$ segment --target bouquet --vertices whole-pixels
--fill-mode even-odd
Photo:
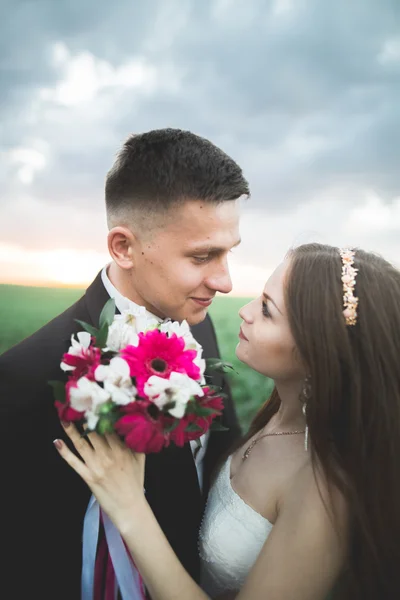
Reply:
[[[168,320],[161,323],[147,313],[144,307],[136,307],[115,316],[115,302],[110,298],[101,312],[98,329],[82,321],[77,321],[84,329],[72,336],[70,349],[62,357],[61,368],[67,375],[67,381],[51,381],[55,396],[55,403],[60,419],[66,422],[74,421],[87,426],[86,431],[95,431],[100,434],[116,432],[134,452],[157,453],[172,442],[181,447],[189,441],[198,439],[210,429],[226,429],[215,420],[223,411],[223,395],[219,388],[207,384],[206,366],[212,370],[225,371],[232,367],[218,359],[202,359],[202,348],[194,338],[186,321],[181,323]]]

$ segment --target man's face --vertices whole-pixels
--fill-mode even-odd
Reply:
[[[172,217],[166,219],[165,227],[156,229],[145,237],[135,237],[133,252],[134,267],[131,272],[131,282],[133,290],[132,299],[139,304],[144,305],[151,312],[159,316],[181,321],[185,319],[192,325],[199,323],[204,319],[216,292],[227,293],[231,291],[232,285],[228,265],[228,253],[240,242],[239,229],[239,207],[237,201],[227,201],[217,205],[195,200],[191,200],[171,210]]]

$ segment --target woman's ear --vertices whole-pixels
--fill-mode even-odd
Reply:
[[[135,237],[131,230],[126,227],[119,226],[111,229],[108,234],[108,249],[111,256],[115,263],[121,268],[125,270],[132,269],[134,266],[134,257]]]

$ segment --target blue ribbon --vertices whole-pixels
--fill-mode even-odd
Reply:
[[[144,600],[140,575],[127,552],[126,548],[120,534],[108,516],[102,511],[101,511],[108,548],[114,569],[117,585],[120,591],[123,600]],[[94,590],[94,580],[96,552],[99,533],[100,513],[100,506],[92,494],[84,519],[83,536],[83,559],[81,589],[81,600],[93,600]],[[115,598],[117,598],[117,589],[115,593]]]

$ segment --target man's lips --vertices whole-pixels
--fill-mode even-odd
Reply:
[[[213,297],[209,298],[202,298],[192,297],[192,300],[203,306],[208,306],[212,303]]]

